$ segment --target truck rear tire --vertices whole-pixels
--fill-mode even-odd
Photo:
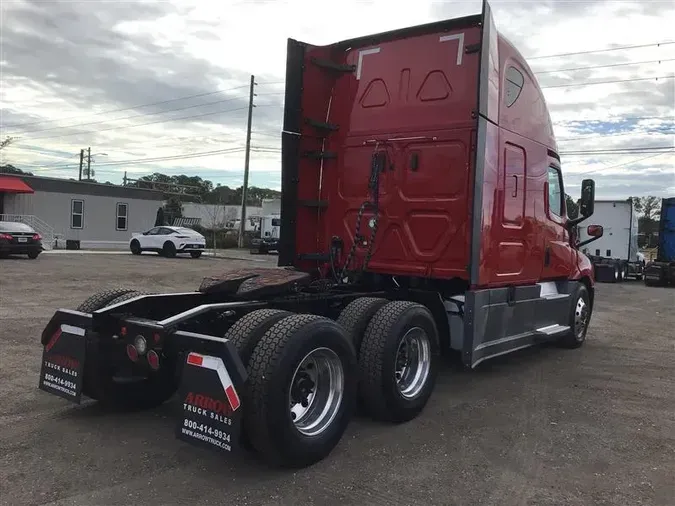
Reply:
[[[342,325],[352,340],[358,356],[362,340],[368,324],[377,311],[389,301],[383,298],[367,297],[359,297],[347,305],[341,312],[337,320],[338,324]]]
[[[425,306],[417,303],[405,301],[394,301],[386,304],[376,313],[369,323],[364,336],[359,357],[359,382],[361,403],[374,419],[399,423],[408,421],[419,415],[426,405],[435,385],[439,355],[439,335],[433,316]]]
[[[83,394],[107,407],[120,410],[132,410],[153,408],[162,404],[174,394],[178,386],[175,375],[175,364],[168,360],[161,370],[142,380],[131,382],[119,382],[115,380],[108,364],[99,358],[98,349],[88,340],[87,345],[83,389]],[[79,306],[78,310],[85,312],[91,312],[149,293],[127,289],[114,289],[94,294]]]
[[[560,338],[558,343],[561,347],[571,349],[579,348],[584,344],[592,313],[590,303],[589,293],[585,285],[580,283],[572,296],[572,305],[570,309],[568,324],[570,327],[570,331]]]
[[[621,270],[620,266],[618,262],[614,262],[612,265],[614,275],[613,278],[612,282],[615,283],[619,283],[621,280]]]
[[[357,366],[356,356],[352,343],[342,327],[330,319],[314,315],[297,315],[293,314],[279,321],[267,331],[253,351],[247,367],[249,378],[244,403],[244,419],[252,445],[266,462],[271,465],[296,468],[308,466],[326,457],[340,441],[355,407]]]
[[[235,322],[226,333],[224,337],[232,341],[235,346],[244,365],[248,366],[249,361],[254,349],[263,336],[271,327],[284,318],[293,314],[289,311],[273,309],[261,309],[250,312]]]
[[[92,312],[107,306],[115,299],[121,296],[134,291],[133,289],[123,288],[117,288],[99,292],[92,295],[83,301],[75,310],[86,313],[92,313]]]

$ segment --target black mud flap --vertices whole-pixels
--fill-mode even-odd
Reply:
[[[221,358],[192,352],[188,354],[183,370],[179,392],[181,405],[179,421],[176,427],[176,437],[184,442],[218,451],[230,453],[237,451],[240,434],[241,414],[241,400],[231,376]]]
[[[80,404],[81,400],[86,345],[85,340],[86,329],[62,323],[55,331],[44,346],[39,382],[39,389],[75,403]]]

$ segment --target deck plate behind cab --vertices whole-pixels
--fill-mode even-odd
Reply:
[[[299,286],[304,286],[310,283],[312,277],[307,273],[290,269],[266,268],[245,268],[230,270],[224,273],[204,278],[199,288],[201,293],[226,293],[242,297],[249,298],[287,293]]]

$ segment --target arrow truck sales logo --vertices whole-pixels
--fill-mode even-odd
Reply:
[[[184,401],[183,406],[184,410],[208,417],[212,419],[216,419],[225,423],[231,424],[229,417],[233,414],[233,410],[229,403],[214,399],[208,396],[201,394],[197,394],[193,392],[188,392]]]

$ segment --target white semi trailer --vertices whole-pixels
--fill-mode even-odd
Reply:
[[[595,200],[594,222],[603,226],[604,232],[602,237],[596,240],[584,250],[593,263],[597,281],[620,282],[629,278],[642,279],[644,273],[645,259],[638,249],[638,215],[631,199],[624,200]],[[589,238],[585,227],[580,227],[579,238],[582,242]]]

